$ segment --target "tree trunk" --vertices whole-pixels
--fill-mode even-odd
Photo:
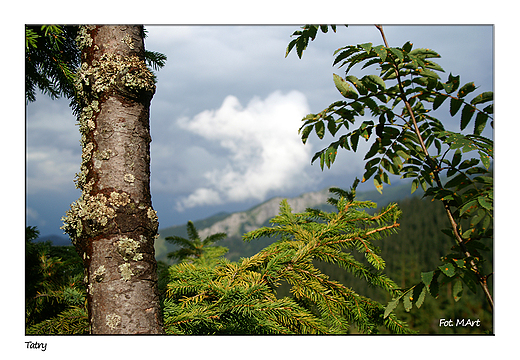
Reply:
[[[82,64],[77,74],[76,85],[76,97],[82,109],[78,119],[81,134],[82,154],[81,172],[77,176],[75,185],[83,191],[80,199],[72,204],[65,218],[63,228],[70,236],[77,250],[84,260],[90,326],[92,334],[156,334],[163,333],[157,282],[157,264],[155,259],[154,244],[158,228],[157,216],[151,205],[150,184],[150,150],[149,109],[151,99],[155,91],[155,78],[144,62],[143,26],[81,26],[77,40],[81,53]]]

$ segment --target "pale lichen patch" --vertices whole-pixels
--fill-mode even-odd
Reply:
[[[86,31],[93,28],[96,26],[80,26],[79,29],[78,34],[75,40],[76,40],[77,45],[80,50],[86,47],[88,47],[92,46],[93,40],[89,33]]]
[[[91,236],[94,235],[107,225],[109,220],[115,217],[115,210],[111,207],[107,205],[107,198],[102,194],[98,194],[94,196],[91,196],[84,193],[79,200],[71,204],[70,210],[67,211],[66,216],[62,218],[64,225],[60,228],[69,234],[73,243],[81,236],[84,231]]]
[[[119,269],[121,274],[121,278],[126,281],[129,281],[134,274],[133,273],[131,267],[129,263],[125,263],[121,265],[119,265]]]
[[[103,280],[106,270],[104,265],[101,265],[94,273],[94,280],[98,282],[100,282]]]
[[[132,39],[127,33],[122,39],[121,41],[127,45],[130,49],[134,49],[135,47],[133,43]]]
[[[135,179],[134,175],[130,174],[125,174],[123,178],[125,182],[132,183],[134,183]]]
[[[100,57],[99,61],[92,61],[91,67],[84,62],[77,73],[76,80],[76,86],[79,93],[84,94],[85,86],[89,88],[92,98],[98,98],[101,93],[108,91],[113,88],[126,89],[132,92],[138,91],[155,92],[155,78],[153,74],[147,67],[144,61],[135,56],[125,56],[109,53],[105,53]]]
[[[130,196],[126,193],[125,192],[119,193],[115,191],[112,191],[109,198],[109,203],[114,206],[117,207],[124,206],[130,203]]]
[[[147,211],[147,215],[150,220],[154,222],[158,221],[157,211],[153,210],[153,208],[149,207],[148,207]]]
[[[140,246],[139,242],[127,237],[128,236],[124,236],[117,242],[118,250],[125,261],[131,260],[138,261],[143,259],[142,253],[138,253],[137,251]]]
[[[106,325],[109,327],[113,330],[117,328],[121,323],[121,316],[120,316],[116,314],[107,314],[106,317]]]

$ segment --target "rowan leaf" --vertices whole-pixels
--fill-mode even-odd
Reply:
[[[332,117],[329,117],[327,120],[327,128],[331,135],[334,136],[336,133],[338,129],[338,128],[335,121]]]
[[[403,303],[405,311],[408,312],[412,309],[413,305],[412,300],[413,302],[413,293],[412,291],[408,291],[403,297]]]
[[[434,271],[429,271],[431,272],[421,272],[421,278],[423,283],[428,287],[429,287],[433,279],[434,275]]]
[[[461,131],[464,130],[469,123],[475,111],[475,109],[473,106],[469,105],[465,105],[462,111],[461,117],[461,121],[460,126]]]
[[[401,49],[390,47],[392,48],[388,48],[388,49],[399,61],[403,61],[404,59],[404,55],[402,50]]]
[[[361,80],[356,77],[352,75],[347,75],[349,76],[346,76],[345,80],[351,82],[359,93],[359,94],[363,95],[367,95],[368,93],[368,91],[364,84],[361,81]]]
[[[379,88],[383,90],[386,89],[386,85],[383,79],[376,75],[371,75],[367,75],[365,78],[370,82],[377,85]]]
[[[436,52],[430,49],[426,48],[418,48],[413,50],[408,54],[413,55],[420,57],[424,59],[429,58],[440,58],[441,56]]]
[[[453,285],[453,297],[456,302],[457,302],[461,299],[463,291],[463,287],[462,282],[460,279],[457,279]]]
[[[453,156],[452,163],[451,165],[454,167],[456,167],[460,162],[462,157],[462,153],[461,153],[460,149],[457,149]]]
[[[382,183],[381,176],[376,175],[375,177],[374,175],[374,179],[373,181],[377,191],[381,194],[382,194],[383,187]]]
[[[427,291],[426,287],[424,286],[422,286],[421,289],[421,291],[417,298],[416,303],[416,307],[419,308],[421,307],[424,302]]]
[[[395,298],[388,303],[385,309],[384,316],[384,318],[387,318],[394,309],[398,306],[399,302],[399,298]]]
[[[482,112],[479,112],[477,115],[475,120],[474,131],[473,133],[476,135],[480,135],[484,129],[486,125],[488,117],[489,117],[486,113]]]
[[[359,46],[364,49],[367,53],[371,53],[370,52],[372,48],[372,43],[362,43],[364,44],[360,44]]]
[[[488,155],[481,151],[479,151],[480,158],[482,162],[486,169],[489,169],[490,165],[490,157]]]
[[[446,264],[441,265],[438,267],[445,275],[449,277],[453,277],[455,274],[455,268],[453,264],[449,263],[444,263]]]
[[[342,78],[338,75],[333,73],[333,77],[334,83],[336,87],[343,97],[347,98],[352,99],[357,99],[358,95],[356,91]]]
[[[477,199],[479,204],[487,210],[492,210],[493,208],[493,203],[488,197],[484,196],[479,196]]]
[[[341,61],[362,50],[354,46],[346,46],[348,47],[341,48],[337,50],[334,54],[335,56],[337,52],[341,51],[337,57],[335,59],[333,63],[333,66],[340,62]],[[339,66],[342,67],[346,62]]]
[[[314,125],[317,136],[321,139],[323,139],[325,131],[325,126],[323,122],[323,121],[319,120],[321,121],[316,122],[315,127]]]
[[[313,127],[311,124],[310,126],[306,126],[301,132],[301,137],[302,141],[304,144],[306,143],[311,132],[313,128]]]
[[[479,202],[475,199],[468,201],[460,208],[459,213],[462,215],[468,211],[469,209],[471,213],[471,208],[476,207],[478,203]]]
[[[491,91],[487,91],[489,92],[484,92],[478,95],[474,98],[472,99],[470,103],[473,105],[474,105],[490,101],[494,100],[493,99],[493,92]]]
[[[386,49],[384,46],[380,45],[373,48],[374,52],[378,55],[382,62],[386,61],[387,53]]]
[[[452,76],[451,72],[448,77],[448,81],[447,82],[443,84],[443,86],[446,92],[449,94],[457,90],[460,84],[460,76]]]
[[[462,98],[466,96],[468,94],[472,92],[476,89],[474,82],[470,82],[472,83],[467,83],[460,88],[458,92],[457,97]]]
[[[359,136],[360,138],[359,132],[355,131],[355,133],[354,131],[350,137],[350,140],[353,151],[356,152],[357,150],[358,143],[359,141]]]
[[[412,50],[413,44],[409,41],[405,43],[402,48],[406,53],[408,53]]]
[[[450,112],[451,116],[453,116],[458,112],[460,108],[463,103],[463,100],[455,98],[451,98],[450,105]]]
[[[377,171],[377,167],[375,165],[374,167],[366,169],[366,170],[363,176],[362,182],[364,182],[371,178],[373,174]]]

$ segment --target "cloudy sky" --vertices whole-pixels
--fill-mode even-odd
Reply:
[[[338,27],[337,33],[319,34],[300,60],[294,52],[285,59],[285,49],[298,26],[163,26],[149,25],[146,49],[164,53],[168,58],[166,66],[157,72],[158,80],[157,89],[151,105],[151,186],[153,206],[158,212],[161,228],[203,218],[221,211],[240,211],[275,196],[296,196],[303,192],[320,190],[328,186],[349,187],[356,176],[362,177],[364,151],[357,155],[346,151],[339,153],[336,162],[330,170],[321,171],[319,164],[310,165],[312,154],[329,144],[312,136],[307,145],[303,145],[298,135],[301,118],[310,112],[316,113],[341,97],[335,88],[332,79],[333,72],[344,76],[344,70],[332,67],[334,50],[345,45],[369,42],[381,44],[380,34],[374,26]],[[39,227],[41,235],[62,234],[60,219],[69,207],[80,195],[73,182],[74,174],[79,171],[81,155],[79,132],[67,100],[51,100],[43,95],[26,107],[26,224]],[[459,74],[463,83],[473,81],[484,91],[493,90],[493,26],[442,26],[385,26],[385,33],[390,46],[401,46],[410,39],[416,47],[432,48],[443,56],[437,61],[448,73]],[[458,122],[451,122],[450,128],[455,130]],[[353,71],[356,76],[363,76],[362,71]]]

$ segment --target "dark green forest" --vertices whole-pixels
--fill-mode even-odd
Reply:
[[[44,334],[62,333],[71,334],[88,334],[87,314],[85,308],[85,290],[82,279],[83,273],[81,260],[72,246],[54,246],[49,242],[37,242],[38,232],[35,227],[28,227],[26,233],[26,332]],[[441,262],[441,257],[450,251],[450,239],[439,230],[447,227],[445,215],[441,204],[415,196],[399,201],[399,206],[403,213],[399,221],[400,225],[397,234],[391,235],[377,243],[386,262],[385,273],[402,288],[407,288],[421,281],[421,272],[434,270]],[[421,308],[414,307],[407,313],[402,306],[396,308],[395,312],[398,318],[407,322],[410,328],[421,334],[488,334],[493,332],[493,319],[484,295],[479,292],[475,294],[469,289],[465,288],[462,296],[455,302],[451,284],[441,287],[438,298],[427,295]],[[367,282],[352,275],[334,264],[319,263],[315,260],[314,265],[333,280],[353,289],[359,294],[386,304],[391,300],[390,295],[378,288],[369,286]],[[217,243],[230,249],[226,256],[229,260],[234,261],[251,256],[277,240],[272,238],[260,238],[247,243],[236,237],[223,240]],[[479,326],[439,326],[440,319],[463,319],[480,320]],[[164,292],[169,279],[168,268],[173,261],[159,260],[159,278],[160,286]],[[283,283],[278,290],[278,297],[291,296]],[[61,317],[60,321],[45,321],[56,317]],[[359,261],[364,261],[363,256],[357,256]],[[488,263],[486,267],[492,270],[492,264]],[[490,254],[484,258],[493,259]],[[357,333],[353,327],[352,333]],[[492,249],[491,242],[488,246]]]

